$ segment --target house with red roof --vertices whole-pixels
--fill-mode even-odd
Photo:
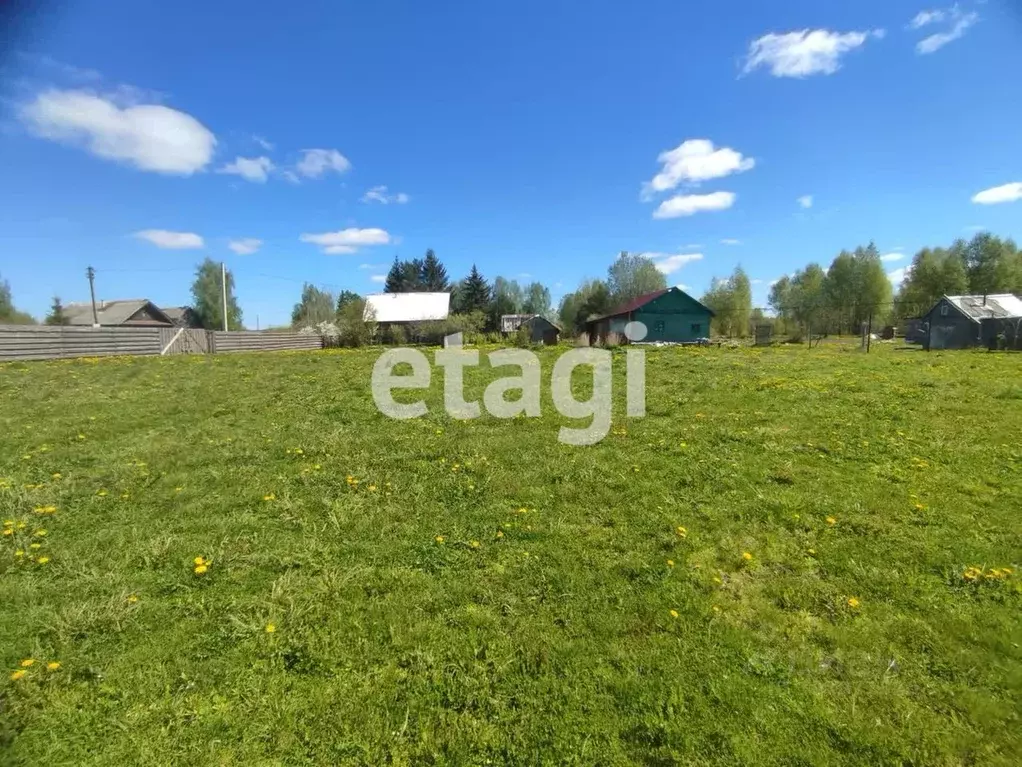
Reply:
[[[649,343],[668,343],[689,344],[709,342],[710,324],[715,312],[677,287],[673,287],[642,295],[617,307],[607,314],[590,320],[586,323],[590,344],[605,343],[610,334],[617,334],[624,342],[626,325],[631,322],[642,323],[646,333],[639,332],[638,337],[631,333],[631,340]]]

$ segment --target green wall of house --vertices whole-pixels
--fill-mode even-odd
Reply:
[[[667,293],[643,306],[632,315],[633,320],[645,323],[648,334],[644,340],[648,342],[685,342],[709,337],[711,314],[706,308],[680,290],[672,289]]]

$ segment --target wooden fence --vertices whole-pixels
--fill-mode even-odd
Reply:
[[[319,335],[252,331],[211,331],[175,328],[145,327],[106,327],[100,328],[69,326],[0,325],[0,361],[62,359],[67,358],[124,355],[159,355],[189,353],[217,353],[253,351],[307,350],[323,348],[323,340]]]

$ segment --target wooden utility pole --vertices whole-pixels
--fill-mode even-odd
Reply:
[[[93,327],[99,327],[94,288],[94,281],[95,271],[92,266],[87,266],[86,275],[89,281],[90,287],[91,304],[93,319]]]
[[[872,321],[873,315],[872,310],[869,315],[867,330],[866,341],[866,352],[869,353],[871,345],[872,327]]]
[[[223,330],[228,331],[227,304],[227,295],[226,272],[225,263],[221,262],[222,270],[222,290],[223,312]]]

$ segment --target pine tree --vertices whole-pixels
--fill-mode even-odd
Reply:
[[[432,249],[427,249],[422,265],[420,281],[425,291],[436,292],[446,292],[450,290],[449,279],[446,269],[442,263],[436,256]]]
[[[59,296],[55,296],[52,303],[50,313],[45,320],[45,324],[50,325],[68,325],[68,319],[65,314],[61,300]]]
[[[404,275],[402,263],[395,254],[394,262],[387,275],[384,286],[384,291],[388,293],[395,293],[404,292]]]
[[[475,264],[473,264],[469,275],[462,281],[459,293],[459,313],[467,313],[475,311],[487,313],[491,299],[491,289],[485,279],[479,272]]]

